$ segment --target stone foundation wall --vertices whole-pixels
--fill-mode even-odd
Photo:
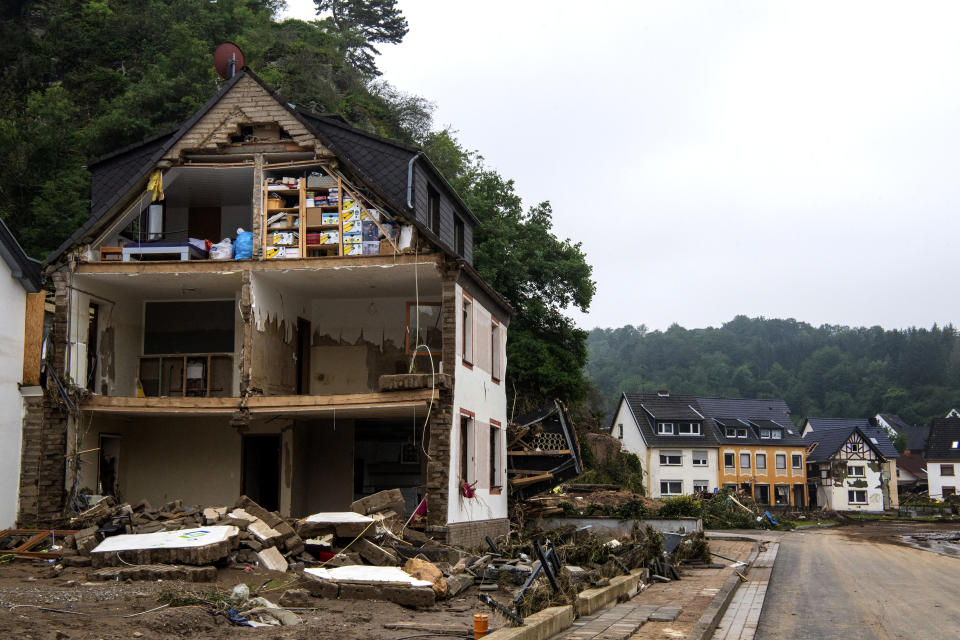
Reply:
[[[41,397],[24,398],[25,409],[21,458],[21,470],[17,526],[21,528],[42,528],[57,525],[62,518],[65,498],[65,457],[67,433],[67,415],[56,403]]]
[[[485,546],[484,536],[489,536],[496,541],[497,537],[508,533],[510,524],[508,518],[485,520],[448,524],[446,528],[446,543],[453,546],[472,548]]]

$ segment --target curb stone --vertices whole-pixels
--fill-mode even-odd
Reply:
[[[727,580],[713,599],[701,617],[686,637],[686,640],[706,640],[711,638],[727,609],[741,583],[739,576],[735,572]],[[734,539],[753,542],[753,548],[747,560],[743,573],[747,576],[760,551],[760,543],[756,539],[744,537],[733,538],[724,536],[724,540]]]

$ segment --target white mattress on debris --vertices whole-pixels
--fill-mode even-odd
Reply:
[[[304,522],[337,524],[340,523],[358,523],[369,524],[374,520],[367,516],[353,512],[323,512],[314,514],[304,518]]]
[[[331,569],[313,568],[304,569],[304,572],[323,579],[339,582],[350,582],[367,583],[372,582],[396,584],[406,584],[416,587],[428,587],[433,586],[431,582],[414,578],[398,567],[350,565]]]
[[[185,548],[200,547],[221,542],[239,534],[237,526],[215,526],[140,534],[126,534],[109,537],[92,550],[92,553],[164,548]]]

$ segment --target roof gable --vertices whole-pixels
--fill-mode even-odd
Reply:
[[[925,458],[929,460],[953,460],[960,459],[960,418],[937,418],[931,422]],[[957,447],[952,446],[954,442],[958,443]]]
[[[27,256],[4,222],[0,219],[0,255],[11,271],[12,277],[19,281],[25,290],[30,293],[35,293],[41,291],[42,279],[39,262]]]
[[[893,445],[884,429],[864,418],[808,418],[804,430],[803,440],[808,443],[818,443],[817,447],[812,450],[808,458],[811,462],[819,462],[828,460],[838,453],[843,446],[856,434],[877,454],[886,459],[898,458],[900,454]]]

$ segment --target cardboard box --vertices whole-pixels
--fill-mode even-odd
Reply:
[[[359,225],[361,221],[360,214],[358,210],[354,210],[350,211],[345,210],[340,213],[341,221],[345,223],[351,221],[355,222]]]
[[[344,233],[342,237],[343,237],[343,244],[361,244],[363,240],[362,239],[362,234],[358,232],[356,233]]]
[[[380,222],[380,212],[374,209],[365,210],[367,209],[361,211],[361,218],[364,222],[372,218]]]
[[[358,219],[351,219],[342,223],[342,230],[344,234],[353,233],[362,233],[362,222]]]
[[[336,180],[329,176],[324,175],[322,176],[309,176],[307,179],[307,188],[312,188],[335,187],[337,183]]]
[[[271,246],[273,247],[267,247],[265,254],[267,258],[271,259],[275,258],[279,259],[282,258],[299,258],[299,248],[297,247]]]
[[[362,244],[362,251],[363,255],[376,255],[380,253],[380,241],[364,241]]]
[[[342,250],[342,255],[348,256],[349,255],[362,255],[362,243],[355,244],[344,244]]]
[[[339,214],[335,213],[323,213],[321,223],[323,225],[335,225],[339,224]]]
[[[319,239],[317,244],[322,244],[326,245],[339,243],[339,231],[327,231],[319,234]],[[309,244],[313,244],[312,242]]]
[[[275,232],[269,235],[270,244],[275,245],[293,245],[298,243],[297,233],[291,232]]]

